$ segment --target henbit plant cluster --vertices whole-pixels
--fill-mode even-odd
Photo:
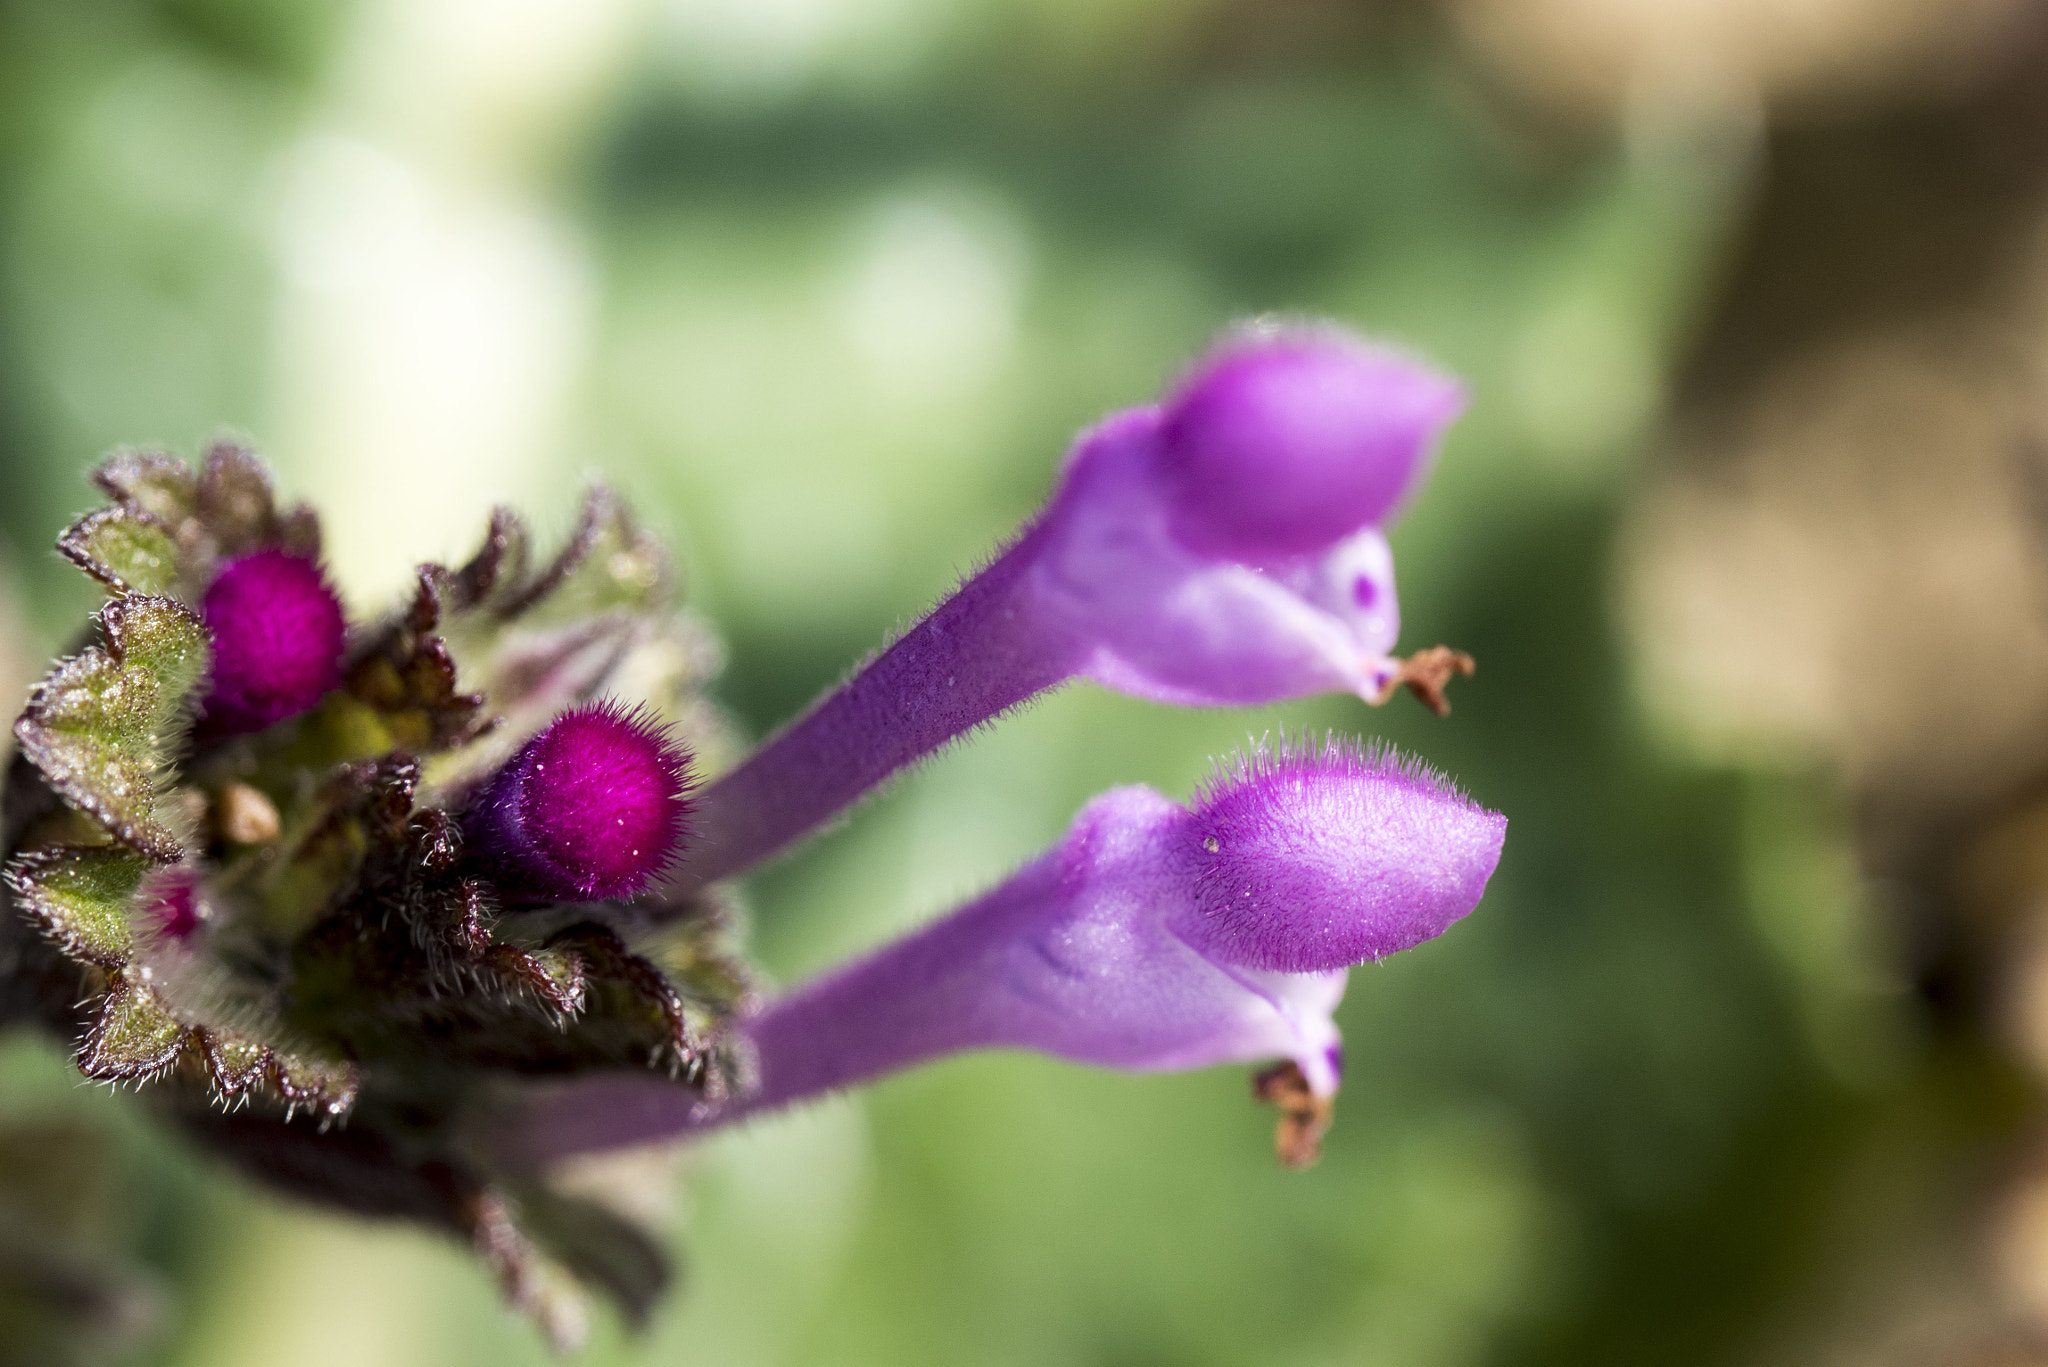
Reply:
[[[420,566],[411,595],[380,621],[350,622],[322,566],[317,516],[278,504],[262,463],[237,445],[215,444],[196,470],[160,453],[116,453],[92,477],[110,502],[68,528],[57,547],[108,593],[77,652],[53,665],[20,714],[4,806],[6,915],[0,918],[0,1020],[54,1034],[87,1077],[127,1085],[166,1123],[271,1186],[353,1211],[419,1220],[467,1239],[554,1342],[576,1339],[585,1289],[643,1321],[670,1276],[658,1233],[556,1179],[569,1158],[696,1134],[957,1050],[1011,1046],[1138,1072],[1257,1062],[1256,1092],[1280,1108],[1279,1156],[1313,1162],[1343,1070],[1333,1013],[1351,968],[1435,937],[1476,905],[1500,855],[1505,822],[1412,759],[1338,736],[1243,755],[1184,804],[1144,787],[1115,788],[1088,802],[1056,845],[951,915],[791,992],[767,994],[742,953],[733,881],[834,819],[894,773],[1067,680],[1181,706],[1244,706],[1335,691],[1383,703],[1405,684],[1441,713],[1445,682],[1472,662],[1443,646],[1396,657],[1399,613],[1385,527],[1419,486],[1463,397],[1457,385],[1411,359],[1322,324],[1279,324],[1230,332],[1159,403],[1112,414],[1078,438],[1043,509],[937,608],[723,774],[703,775],[698,757],[734,748],[708,692],[719,654],[708,626],[679,609],[668,559],[613,496],[593,491],[567,546],[541,562],[517,516],[500,510],[468,564]]]

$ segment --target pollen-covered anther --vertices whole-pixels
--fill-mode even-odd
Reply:
[[[237,557],[223,564],[203,597],[200,611],[213,640],[212,687],[204,707],[206,727],[218,734],[237,734],[260,730],[308,710],[339,683],[347,622],[340,602],[315,560],[271,548]]]
[[[644,889],[677,855],[684,841],[688,814],[688,755],[651,719],[607,701],[565,711],[522,747],[483,787],[464,820],[468,834],[507,892],[559,900],[625,897]]]

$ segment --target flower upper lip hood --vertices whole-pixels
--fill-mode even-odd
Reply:
[[[1231,334],[1195,367],[1164,404],[1114,415],[1079,440],[1044,520],[1045,548],[1035,561],[1033,586],[1040,613],[1086,644],[1085,673],[1107,687],[1158,701],[1195,705],[1255,704],[1334,690],[1377,700],[1396,667],[1389,657],[1400,629],[1392,557],[1379,528],[1419,482],[1443,430],[1464,406],[1456,383],[1407,358],[1325,327],[1258,327]]]
[[[1326,327],[1250,328],[1228,336],[1162,404],[1115,413],[1079,437],[1048,504],[998,557],[846,682],[699,795],[696,851],[684,882],[693,888],[751,867],[830,819],[890,774],[1039,693],[1077,676],[1149,700],[1188,705],[1252,705],[1332,691],[1384,702],[1404,668],[1391,654],[1400,626],[1391,554],[1380,528],[1422,478],[1442,431],[1464,402],[1456,383],[1416,362]]]
[[[1376,701],[1397,667],[1389,657],[1400,631],[1391,552],[1378,527],[1366,524],[1327,546],[1253,561],[1196,550],[1182,537],[1173,484],[1160,477],[1167,427],[1158,410],[1140,409],[1107,420],[1084,437],[1042,529],[1043,548],[1032,564],[1029,589],[1036,620],[1077,643],[1075,671],[1121,693],[1187,706],[1250,705],[1324,692],[1350,692]]]
[[[1194,892],[1168,920],[1176,934],[1215,961],[1281,974],[1322,972],[1381,959],[1439,935],[1474,906],[1500,855],[1506,819],[1472,803],[1440,776],[1392,752],[1330,741],[1318,749],[1254,753],[1205,788],[1182,826],[1182,851]]]
[[[1389,517],[1417,484],[1442,431],[1465,405],[1457,383],[1391,350],[1362,343],[1332,326],[1249,326],[1225,338],[1186,378],[1162,409],[1155,459],[1178,536],[1196,551],[1255,563],[1318,551]]]

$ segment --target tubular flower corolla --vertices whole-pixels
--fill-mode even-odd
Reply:
[[[1416,362],[1328,327],[1251,328],[1227,338],[1160,404],[1113,414],[1077,439],[1049,502],[1000,555],[854,676],[700,795],[697,850],[685,879],[694,886],[746,869],[830,819],[891,773],[1040,692],[1079,676],[1131,695],[1179,705],[1247,705],[1334,691],[1383,702],[1397,681],[1411,680],[1439,707],[1443,662],[1455,653],[1436,651],[1418,674],[1390,655],[1400,628],[1391,555],[1381,529],[1424,475],[1440,435],[1464,404],[1458,384]]]
[[[1333,741],[1314,751],[1254,756],[1185,807],[1141,786],[1111,790],[1087,805],[1059,844],[991,892],[921,931],[782,997],[741,1023],[759,1061],[756,1088],[716,1101],[624,1078],[587,1080],[534,1103],[505,1127],[507,1154],[530,1163],[717,1126],[958,1050],[1012,1046],[1117,1069],[1152,1072],[1276,1058],[1321,1113],[1340,1081],[1340,1042],[1330,1014],[1343,993],[1347,969],[1432,939],[1475,906],[1498,859],[1506,823],[1416,764]],[[1313,1156],[1313,1136],[1283,1122],[1282,1155],[1299,1162]]]

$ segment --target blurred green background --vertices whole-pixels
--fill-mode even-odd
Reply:
[[[1481,661],[1450,719],[1338,700],[1245,713],[1177,713],[1074,688],[941,758],[751,888],[759,956],[786,983],[932,915],[1050,841],[1090,793],[1137,780],[1181,794],[1243,740],[1302,725],[1391,737],[1511,816],[1507,853],[1481,911],[1442,940],[1356,975],[1341,1016],[1351,1067],[1323,1164],[1282,1173],[1240,1071],[1134,1079],[1019,1056],[963,1058],[703,1145],[672,1221],[686,1276],[646,1340],[601,1320],[589,1361],[745,1364],[1575,1364],[1730,1361],[1767,1335],[1818,1249],[1822,1183],[1919,1045],[1862,925],[1838,799],[1804,779],[1701,764],[1647,721],[1612,621],[1613,528],[1747,183],[1742,141],[1678,120],[1563,133],[1519,123],[1430,6],[1261,0],[0,0],[0,572],[20,648],[0,669],[16,696],[94,598],[46,548],[89,497],[79,475],[107,448],[246,432],[327,516],[331,557],[357,613],[376,612],[416,560],[459,554],[500,499],[563,531],[581,478],[601,471],[671,535],[732,655],[720,696],[755,734],[781,720],[950,583],[1042,497],[1068,437],[1103,410],[1147,399],[1228,320],[1271,310],[1325,314],[1411,347],[1468,378],[1475,401],[1396,541],[1409,647],[1450,641]],[[0,1115],[43,1119],[110,1155],[92,1212],[153,1287],[157,1334],[128,1361],[168,1364],[512,1364],[544,1359],[466,1252],[431,1237],[279,1205],[155,1134],[124,1099],[81,1085],[52,1049],[18,1040],[0,1053]]]

